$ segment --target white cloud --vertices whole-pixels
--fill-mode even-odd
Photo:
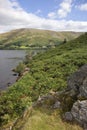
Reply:
[[[82,4],[78,6],[79,9],[83,11],[87,11],[87,3],[83,4]]]
[[[50,12],[48,15],[48,16],[50,19],[54,19],[58,16],[56,16],[56,12]]]
[[[71,12],[72,4],[73,0],[63,0],[62,4],[61,2],[60,4],[60,8],[58,9],[54,12],[50,12],[48,15],[49,18],[53,19],[54,17],[54,19],[59,17],[60,18],[65,18],[68,14],[69,13]]]
[[[0,33],[12,30],[12,29],[25,28],[34,28],[50,30],[61,31],[87,31],[87,22],[73,21],[59,20],[55,20],[43,18],[37,16],[37,15],[30,13],[28,13],[22,9],[18,2],[16,0],[12,1],[14,0],[0,0]],[[52,14],[49,16],[54,15],[56,14]]]
[[[64,0],[60,5],[60,9],[58,10],[58,14],[60,18],[63,18],[67,16],[67,14],[71,12],[72,5],[72,1],[74,0]]]

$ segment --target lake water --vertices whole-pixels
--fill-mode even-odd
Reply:
[[[17,76],[13,76],[14,72],[11,70],[13,69],[20,63],[18,62],[22,62],[26,54],[26,51],[20,50],[0,50],[0,90],[3,90],[7,88],[9,83],[10,83],[11,86],[16,80],[17,78]]]

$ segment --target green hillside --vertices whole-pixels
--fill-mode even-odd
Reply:
[[[82,33],[70,32],[58,32],[45,30],[31,29],[16,29],[18,30],[14,30],[10,32],[2,34],[0,34],[0,49],[28,49],[32,47],[43,47],[49,45],[55,45],[55,44],[57,45],[66,38],[67,40],[67,41],[75,38],[79,36]]]
[[[31,61],[27,60],[29,59],[27,58],[26,66],[30,68],[29,73],[28,73],[24,76],[17,82],[11,87],[8,90],[8,91],[1,94],[0,101],[0,121],[1,125],[5,124],[13,120],[22,114],[25,109],[29,107],[32,103],[32,102],[37,100],[39,96],[39,95],[43,95],[49,92],[50,91],[59,91],[64,89],[67,85],[67,81],[68,77],[80,67],[85,64],[87,64],[87,32],[79,37],[69,42],[60,44],[60,45],[53,49],[51,49],[41,54],[36,55]],[[39,115],[36,114],[37,117],[36,118],[37,124],[34,125],[38,125],[38,122]],[[42,126],[47,129],[48,125],[46,126],[43,125],[46,123],[42,122]],[[42,117],[45,115],[41,115],[44,122],[46,117]],[[34,126],[38,129],[35,130],[38,130],[41,128],[38,128],[40,126]],[[32,118],[34,117],[31,117],[29,123],[30,121],[32,125]],[[24,130],[26,129],[27,130],[28,125],[26,125]],[[48,116],[47,115],[47,120],[51,119]],[[69,126],[67,126],[67,130],[71,127]],[[33,120],[35,123],[35,116]],[[35,128],[31,129],[29,130],[34,130],[34,129]],[[55,125],[55,130],[56,130],[56,126]],[[57,121],[55,118],[55,122]],[[60,125],[58,124],[57,124],[58,126]]]

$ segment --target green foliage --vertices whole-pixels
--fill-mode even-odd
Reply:
[[[35,80],[30,76],[28,74],[20,80],[18,80],[20,81],[14,84],[16,85],[14,85],[8,89],[8,91],[2,94],[2,96],[0,98],[0,124],[1,126],[4,122],[4,124],[9,122],[9,120],[11,120],[21,115],[24,110],[29,106],[31,105],[32,101],[32,96],[31,85],[32,87],[34,83],[35,85]]]
[[[19,74],[20,77],[24,71],[25,67],[25,65],[24,64],[20,62],[16,68],[15,71],[16,72]]]

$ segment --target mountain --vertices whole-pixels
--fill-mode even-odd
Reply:
[[[51,98],[51,102],[47,99],[45,103],[46,105],[43,104],[41,108],[35,108],[35,110],[29,114],[28,119],[27,119],[25,115],[25,122],[22,115],[25,110],[28,110],[29,106],[31,106],[32,102],[36,102],[39,96],[39,101],[43,94],[44,95],[48,95],[50,98],[49,94],[47,93],[52,93],[53,95],[56,91],[56,93],[60,93],[66,89],[68,85],[67,84],[67,80],[69,80],[69,91],[72,84],[72,88],[74,84],[70,83],[72,80],[72,77],[70,81],[69,78],[75,72],[82,66],[87,63],[87,33],[83,34],[77,38],[68,42],[60,44],[56,48],[52,48],[44,52],[40,53],[36,55],[30,60],[28,58],[28,53],[26,59],[27,61],[25,66],[29,68],[29,72],[20,78],[13,86],[9,87],[8,91],[2,93],[0,97],[0,122],[1,130],[3,125],[8,124],[7,126],[11,125],[13,121],[19,117],[23,118],[22,119],[22,121],[15,120],[18,121],[17,127],[21,126],[20,130],[29,130],[27,129],[34,130],[40,130],[42,126],[42,130],[45,129],[49,130],[50,129],[56,130],[57,129],[61,129],[70,130],[68,129],[77,130],[82,130],[76,126],[78,125],[71,124],[71,125],[66,123],[61,120],[61,114],[65,113],[66,112],[71,110],[72,104],[73,103],[79,98],[79,100],[83,100],[83,98],[75,97],[75,98],[72,96],[78,94],[80,92],[76,89],[79,89],[78,82],[82,87],[84,90],[84,86],[80,79],[77,80],[75,76],[75,80],[74,87],[75,85],[76,94],[74,92],[74,90],[70,91],[59,97],[61,98],[63,102],[62,103],[63,109],[59,111],[60,110],[56,110],[50,109],[53,107],[48,107],[50,103],[51,106],[54,102],[53,98]],[[78,75],[77,79],[79,76],[79,72],[76,76]],[[42,103],[43,103],[43,98],[41,99]],[[84,78],[84,72],[83,74],[83,80]],[[71,94],[68,96],[67,98],[67,94]],[[47,98],[48,97],[44,97],[46,100]],[[85,81],[84,79],[84,83],[87,83]]]
[[[58,32],[45,30],[33,29],[18,29],[7,33],[0,34],[0,49],[27,49],[31,47],[41,47],[49,45],[53,45],[61,43],[65,38],[68,41],[73,39],[77,37],[83,33],[77,32]]]

